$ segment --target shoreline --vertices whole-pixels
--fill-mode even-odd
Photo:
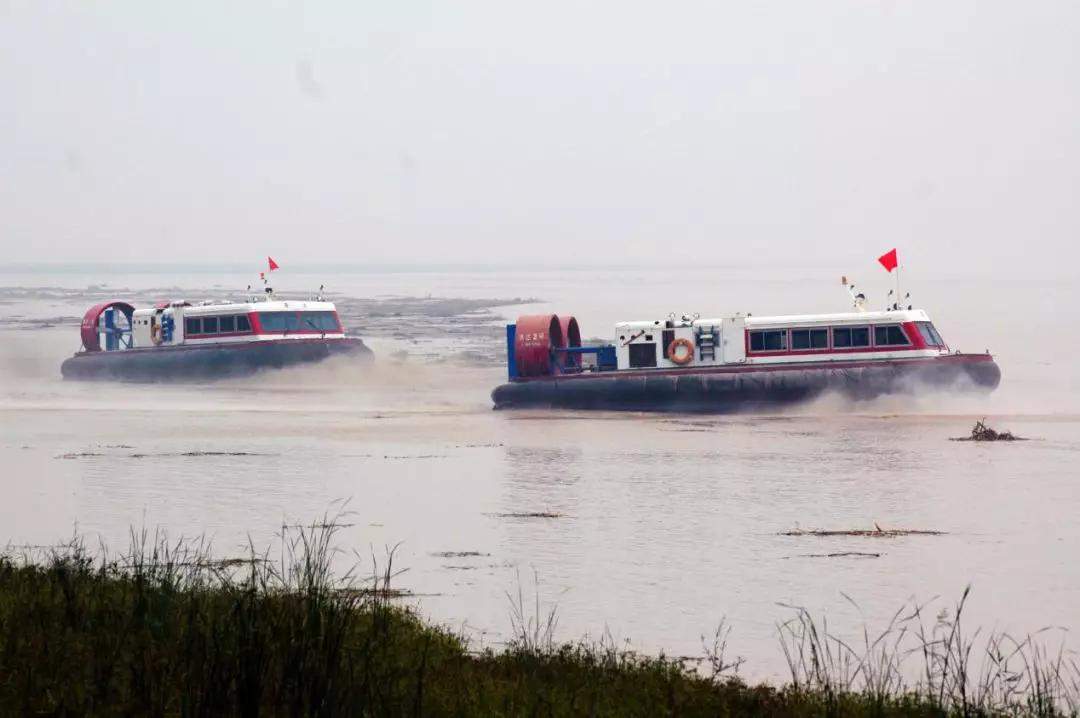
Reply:
[[[414,609],[393,603],[403,594],[391,584],[400,573],[391,549],[382,560],[374,559],[370,579],[332,574],[338,525],[328,517],[307,527],[283,526],[280,557],[252,549],[247,559],[215,560],[206,542],[171,541],[164,535],[132,531],[129,552],[116,558],[93,558],[79,539],[38,553],[0,556],[0,702],[0,712],[250,714],[261,711],[307,714],[383,714],[392,713],[482,715],[556,714],[805,715],[1075,715],[1080,706],[1080,671],[1066,648],[1047,649],[1053,639],[971,631],[961,621],[969,590],[958,600],[951,615],[922,616],[919,605],[904,607],[883,631],[865,633],[865,646],[844,644],[806,610],[789,605],[795,616],[778,626],[778,639],[791,675],[784,684],[746,683],[738,674],[743,661],[727,651],[731,628],[722,621],[698,658],[640,654],[611,640],[557,642],[558,613],[523,593],[507,594],[512,638],[505,647],[474,649],[461,634],[421,619]]]

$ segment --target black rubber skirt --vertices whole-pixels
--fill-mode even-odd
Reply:
[[[192,345],[113,351],[82,352],[62,362],[61,373],[65,379],[149,382],[195,380],[202,381],[249,375],[261,370],[321,361],[333,356],[344,355],[363,360],[372,360],[372,351],[358,338],[280,341],[265,341],[207,346]]]
[[[846,365],[781,368],[720,367],[702,370],[663,370],[586,374],[546,377],[508,382],[496,388],[491,395],[495,408],[552,407],[580,409],[729,412],[804,402],[833,391],[858,400],[899,393],[917,393],[936,390],[991,391],[1000,383],[1000,370],[990,355],[950,355],[926,359],[850,363]]]

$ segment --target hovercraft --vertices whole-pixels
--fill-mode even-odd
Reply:
[[[124,301],[98,303],[87,311],[81,323],[82,350],[63,362],[60,370],[65,379],[97,379],[145,382],[184,380],[210,380],[248,375],[257,371],[319,361],[340,354],[368,360],[373,355],[360,338],[346,336],[334,304],[318,298],[310,301],[278,300],[269,288],[265,296],[252,296],[241,302],[205,302],[194,304],[182,300],[160,303],[153,307],[138,309]]]
[[[738,314],[711,318],[669,316],[666,320],[620,322],[615,325],[616,343],[583,347],[577,320],[569,315],[526,315],[506,327],[509,381],[491,392],[495,408],[544,407],[615,410],[728,412],[760,409],[808,401],[832,391],[857,400],[890,394],[950,390],[990,392],[999,385],[1001,373],[991,354],[964,354],[949,348],[924,310],[894,306],[884,311],[863,311],[864,296],[853,293],[857,310],[845,313],[762,317]]]

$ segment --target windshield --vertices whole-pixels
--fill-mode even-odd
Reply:
[[[260,322],[263,330],[272,332],[279,331],[291,332],[295,331],[308,332],[339,332],[340,328],[334,311],[308,311],[306,312],[264,312],[259,315]]]
[[[922,337],[928,346],[945,346],[944,342],[934,326],[931,322],[917,322],[918,329]]]
[[[339,328],[338,322],[334,312],[328,311],[315,311],[311,312],[302,312],[300,315],[302,319],[304,329],[312,329],[320,331],[337,332]]]

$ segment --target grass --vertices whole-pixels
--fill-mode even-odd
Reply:
[[[878,635],[865,631],[860,645],[843,641],[803,609],[789,606],[794,618],[779,626],[780,643],[790,669],[790,682],[781,686],[745,684],[737,675],[742,660],[728,656],[729,625],[722,623],[697,660],[641,655],[619,646],[609,637],[597,642],[558,643],[556,610],[520,590],[507,596],[513,639],[505,649],[472,651],[465,639],[393,603],[394,553],[391,548],[371,576],[333,576],[335,521],[328,519],[305,528],[283,527],[281,555],[252,552],[244,560],[215,561],[206,547],[136,532],[126,555],[94,559],[79,540],[38,555],[0,557],[0,714],[131,715],[485,715],[736,715],[816,716],[1077,715],[1080,673],[1063,648],[1049,652],[1030,638],[1017,642],[1003,635],[969,635],[961,622],[967,592],[953,611],[924,621],[922,606],[907,607]]]

